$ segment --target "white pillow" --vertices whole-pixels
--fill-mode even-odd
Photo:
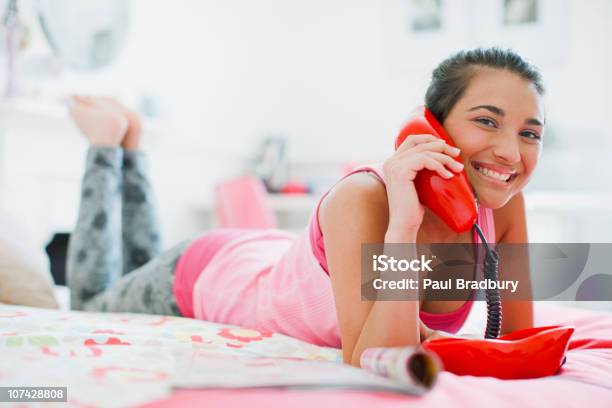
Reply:
[[[49,262],[43,249],[37,247],[29,237],[23,225],[17,221],[18,217],[0,212],[0,302],[19,305],[49,308],[57,308],[58,304],[53,294],[53,281],[50,273]]]

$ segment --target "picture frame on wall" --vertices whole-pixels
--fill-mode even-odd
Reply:
[[[383,0],[381,4],[382,8],[382,46],[385,58],[385,64],[391,73],[400,76],[418,71],[431,69],[435,63],[443,58],[469,40],[465,26],[465,18],[455,18],[462,13],[462,0]]]
[[[538,20],[538,0],[504,0],[503,7],[503,24],[506,26],[513,26],[527,24],[537,24]]]
[[[429,32],[441,29],[443,16],[442,15],[442,0],[408,0],[407,9],[408,12],[406,21],[409,23],[408,28],[414,32]]]

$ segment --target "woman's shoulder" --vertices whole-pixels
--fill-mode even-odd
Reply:
[[[325,231],[327,225],[331,222],[343,221],[355,217],[365,218],[369,216],[375,217],[379,220],[388,218],[388,204],[386,190],[384,183],[377,174],[370,171],[360,171],[351,174],[345,177],[332,187],[328,193],[321,201],[319,211],[319,220],[322,230]]]
[[[377,174],[369,171],[361,171],[350,174],[342,179],[330,189],[328,193],[323,199],[321,203],[321,209],[334,204],[353,204],[353,206],[370,203],[387,204],[387,198],[386,189],[384,183]]]

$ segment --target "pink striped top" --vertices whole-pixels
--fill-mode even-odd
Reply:
[[[181,256],[175,272],[174,291],[177,303],[183,315],[205,320],[282,333],[318,345],[336,347],[342,347],[333,292],[328,272],[323,238],[318,221],[319,203],[306,228],[299,236],[275,229],[255,230],[213,230],[192,243]],[[432,315],[421,311],[421,319],[431,328],[452,331],[461,327],[471,307],[471,301],[452,313]],[[491,212],[481,207],[479,222],[488,238],[494,237]],[[345,176],[361,171],[371,171],[384,181],[378,166],[367,166],[355,170]]]

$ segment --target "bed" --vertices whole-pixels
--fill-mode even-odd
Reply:
[[[342,363],[339,350],[315,346],[280,334],[175,317],[131,314],[95,313],[41,309],[0,304],[0,385],[40,385],[68,387],[68,406],[86,407],[127,406],[163,407],[170,406],[242,407],[279,406],[300,407],[329,406],[366,407],[437,407],[444,406],[501,407],[584,406],[593,407],[612,407],[612,314],[560,307],[539,303],[536,307],[536,324],[543,325],[564,323],[574,325],[576,330],[571,342],[567,362],[558,375],[540,379],[503,381],[492,378],[462,377],[442,372],[433,390],[421,397],[382,392],[335,390],[240,389],[172,389],[171,374],[176,366],[176,349],[205,349],[220,355],[301,359]]]

